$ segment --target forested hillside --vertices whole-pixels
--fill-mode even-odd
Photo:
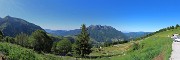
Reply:
[[[20,18],[10,17],[12,16],[7,16],[3,18],[0,18],[0,29],[3,33],[5,36],[15,37],[16,35],[21,33],[25,33],[29,35],[36,30],[43,30],[41,27],[36,25],[32,23],[30,23]]]

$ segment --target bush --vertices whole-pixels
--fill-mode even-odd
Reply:
[[[2,42],[4,42],[15,43],[15,39],[13,37],[5,36],[7,37],[3,38]]]
[[[52,49],[56,55],[57,54],[64,56],[69,52],[71,51],[72,44],[68,39],[64,39],[58,42],[54,43],[54,45]]]
[[[35,55],[32,53],[36,53],[31,50],[23,48],[18,48],[21,46],[17,46],[13,44],[5,43],[0,43],[0,51],[5,54],[8,58],[10,60],[34,60],[35,59]]]
[[[7,59],[8,60],[63,60],[61,59],[63,58],[59,57],[53,55],[47,54],[46,55],[38,54],[34,51],[30,49],[25,48],[17,45],[4,42],[0,42],[0,51]]]
[[[28,47],[28,42],[29,36],[28,35],[24,33],[19,33],[21,34],[16,35],[15,39],[15,43],[24,47]]]

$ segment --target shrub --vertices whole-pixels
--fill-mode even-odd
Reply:
[[[64,56],[69,52],[71,51],[72,44],[71,43],[68,39],[64,39],[54,44],[55,46],[54,45],[52,50],[56,53],[55,54],[63,55]]]
[[[6,36],[5,39],[4,37],[2,41],[4,42],[15,43],[15,39],[12,37]]]
[[[29,36],[28,35],[24,33],[19,33],[21,34],[16,35],[15,39],[15,43],[24,47],[27,47],[28,46],[28,42]]]
[[[17,45],[4,42],[0,42],[0,51],[5,57],[6,58],[8,59],[6,60],[62,60],[62,58],[60,57],[49,54],[41,55],[43,54],[38,54],[34,51],[32,49],[28,49]]]

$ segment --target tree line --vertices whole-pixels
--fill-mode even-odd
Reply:
[[[85,25],[86,24],[82,24],[81,31],[81,33],[77,35],[77,39],[76,37],[75,42],[71,42],[68,38],[62,38],[61,40],[57,38],[54,40],[54,37],[47,35],[47,33],[45,31],[41,30],[37,30],[30,35],[24,34],[26,33],[21,33],[17,35],[14,37],[5,36],[4,37],[3,32],[0,31],[0,41],[2,42],[6,42],[19,45],[23,47],[30,48],[28,49],[33,49],[35,51],[39,53],[52,53],[58,55],[64,56],[68,55],[68,54],[73,56],[76,57],[84,57],[91,53],[92,52],[91,47],[92,49],[92,44],[90,43],[89,32],[88,34],[87,29]],[[56,40],[57,40],[59,41],[54,41]]]
[[[158,33],[170,30],[174,29],[178,29],[180,26],[179,24],[176,24],[176,26],[170,26],[166,28],[161,29],[158,31],[154,32],[142,37],[134,39],[135,40],[139,40],[149,37]]]

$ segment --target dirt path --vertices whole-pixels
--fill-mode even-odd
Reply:
[[[172,46],[172,50],[173,50],[171,54],[171,56],[169,60],[180,60],[180,42],[173,42]]]

